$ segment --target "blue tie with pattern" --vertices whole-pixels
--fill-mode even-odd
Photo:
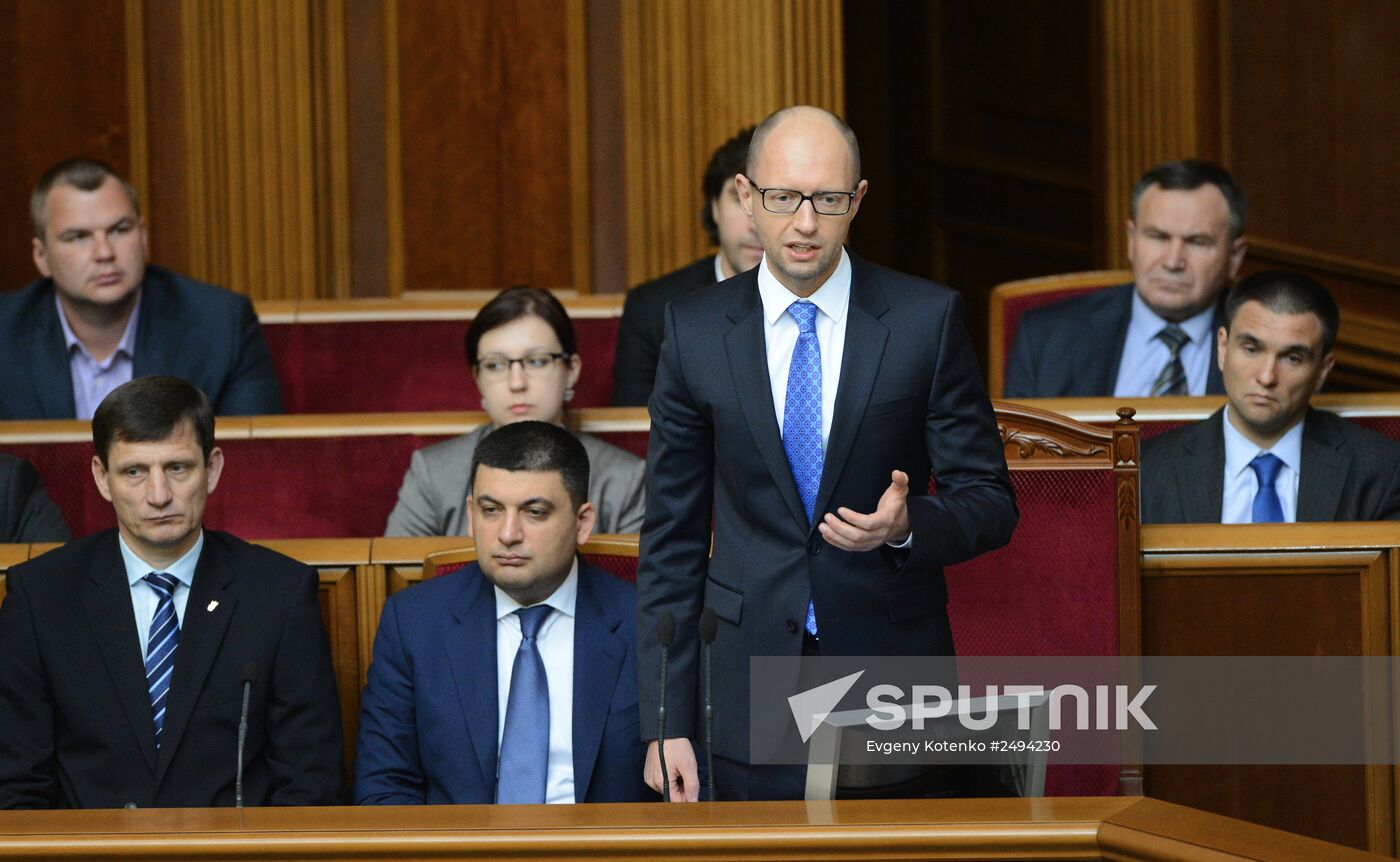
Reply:
[[[549,605],[536,605],[515,611],[520,620],[522,639],[514,660],[499,760],[496,802],[503,804],[539,804],[545,801],[549,746],[550,710],[546,671],[537,646],[537,638],[542,626],[552,611]]]
[[[1254,470],[1259,486],[1252,505],[1252,523],[1283,523],[1284,519],[1281,501],[1277,493],[1276,480],[1283,463],[1279,458],[1270,453],[1265,452],[1258,455],[1248,465]]]
[[[797,323],[799,333],[790,364],[784,407],[783,439],[785,452],[810,525],[814,517],[816,497],[821,482],[823,462],[822,423],[822,373],[820,347],[815,328],[818,307],[807,301],[796,301],[787,308],[787,312]],[[809,600],[805,629],[813,638],[818,634],[814,604]]]
[[[1150,391],[1152,397],[1167,395],[1189,395],[1187,377],[1180,355],[1183,348],[1190,340],[1190,336],[1176,324],[1170,324],[1154,336],[1164,342],[1170,352],[1169,359],[1161,370]]]
[[[179,581],[169,574],[152,572],[143,579],[157,594],[159,599],[149,630],[145,668],[149,694],[152,706],[156,748],[159,748],[179,637],[179,625],[172,595]]]

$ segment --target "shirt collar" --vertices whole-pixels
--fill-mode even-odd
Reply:
[[[1268,450],[1262,449],[1248,439],[1232,425],[1229,419],[1230,408],[1227,404],[1223,418],[1225,455],[1225,476],[1230,479],[1236,478],[1247,469],[1256,456],[1267,451],[1274,455],[1296,473],[1300,473],[1303,428],[1306,417],[1291,428]]]
[[[724,274],[721,262],[723,252],[721,251],[715,255],[714,262],[713,260],[716,283],[725,281],[728,277]]]
[[[547,598],[542,603],[550,606],[558,613],[573,618],[575,614],[579,574],[578,557],[575,555],[569,574],[560,586]],[[495,594],[496,614],[498,622],[526,606],[520,604],[500,589],[492,585]]]
[[[133,586],[152,572],[163,572],[173,577],[187,588],[192,587],[192,582],[204,541],[204,535],[201,529],[194,545],[183,555],[169,566],[163,569],[157,569],[141,559],[129,546],[119,533],[119,546],[128,577],[129,585]]]
[[[829,318],[838,323],[842,321],[848,307],[851,289],[852,269],[848,255],[843,247],[838,265],[826,282],[807,299]],[[791,304],[799,299],[774,276],[767,265],[765,255],[758,265],[758,284],[765,320],[769,326],[775,325]]]
[[[104,365],[110,365],[117,355],[124,354],[128,358],[134,358],[134,344],[141,302],[141,293],[138,288],[137,298],[121,338],[116,349]],[[56,291],[54,298],[67,351],[70,356],[75,348],[90,359],[91,355],[85,346],[78,340],[69,323]]]
[[[1137,343],[1148,342],[1155,338],[1160,331],[1171,323],[1158,315],[1145,303],[1135,288],[1132,295],[1132,307],[1129,330],[1129,340]],[[1204,310],[1176,325],[1186,332],[1193,344],[1208,343],[1211,338],[1216,305],[1213,303]]]

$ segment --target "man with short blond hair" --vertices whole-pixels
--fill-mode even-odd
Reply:
[[[109,166],[91,159],[72,159],[53,166],[40,179],[31,197],[32,257],[41,277],[18,293],[0,295],[0,368],[6,368],[5,386],[0,387],[0,419],[89,418],[108,393],[133,378],[160,373],[180,377],[206,393],[217,415],[281,413],[281,396],[275,370],[250,302],[241,295],[147,264],[147,233],[134,188]]]

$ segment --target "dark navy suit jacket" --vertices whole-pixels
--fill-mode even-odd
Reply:
[[[273,362],[252,307],[247,297],[150,265],[143,281],[132,376],[161,374],[183,378],[203,391],[218,415],[252,415],[281,413],[282,400]],[[38,279],[16,294],[0,295],[0,368],[4,377],[0,390],[0,419],[70,419],[76,417],[71,373],[51,279]]]
[[[962,316],[961,297],[951,289],[851,257],[852,277],[841,372],[816,503],[817,518],[840,507],[873,513],[896,468],[909,475],[912,548],[847,552],[827,544],[805,513],[780,437],[768,373],[763,313],[755,269],[670,303],[656,387],[651,398],[647,510],[641,537],[638,595],[641,706],[650,738],[659,700],[660,657],[653,626],[664,610],[678,621],[667,696],[667,736],[697,738],[698,619],[704,606],[713,608],[719,623],[713,648],[714,754],[742,762],[749,761],[749,657],[800,655],[808,597],[814,597],[823,655],[952,655],[943,568],[1009,542],[1018,517],[1000,436]],[[938,494],[925,494],[931,470],[936,471]]]
[[[628,291],[619,328],[613,374],[614,386],[611,402],[612,406],[645,406],[653,388],[664,331],[664,315],[666,306],[672,301],[715,282],[715,256],[710,254],[688,265]]]
[[[364,694],[355,768],[354,797],[357,804],[430,804],[493,803],[499,750],[495,592],[476,563],[391,596],[382,613]],[[640,740],[635,660],[635,587],[581,561],[575,615],[573,733],[574,788],[577,802],[640,801],[657,798],[642,782],[644,750]]]
[[[1007,366],[1003,397],[1009,398],[1113,396],[1130,320],[1134,285],[1128,284],[1090,292],[1029,311],[1021,318]],[[1213,344],[1205,394],[1224,394],[1223,378],[1216,362]],[[1223,323],[1223,296],[1212,321],[1212,337]]]

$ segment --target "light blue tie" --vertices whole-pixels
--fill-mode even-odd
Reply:
[[[1281,501],[1277,493],[1276,480],[1283,463],[1279,458],[1270,453],[1265,452],[1258,455],[1248,465],[1254,470],[1259,486],[1252,505],[1252,523],[1283,523],[1284,519]]]
[[[783,435],[784,447],[794,479],[810,525],[814,517],[816,499],[821,480],[823,463],[822,424],[822,376],[820,346],[815,328],[818,307],[809,302],[796,301],[786,310],[797,323],[799,334],[791,360],[785,397]],[[817,625],[814,604],[809,600],[805,629],[809,635],[817,636]]]
[[[173,600],[173,593],[178,582],[173,576],[163,573],[150,573],[143,579],[158,595],[159,601],[149,629],[145,667],[147,684],[152,706],[156,748],[159,748],[179,637],[179,625]]]
[[[545,802],[549,747],[550,709],[546,670],[537,646],[537,635],[553,609],[547,605],[537,605],[515,611],[520,620],[522,639],[514,660],[498,767],[496,802],[503,804],[538,804]]]

